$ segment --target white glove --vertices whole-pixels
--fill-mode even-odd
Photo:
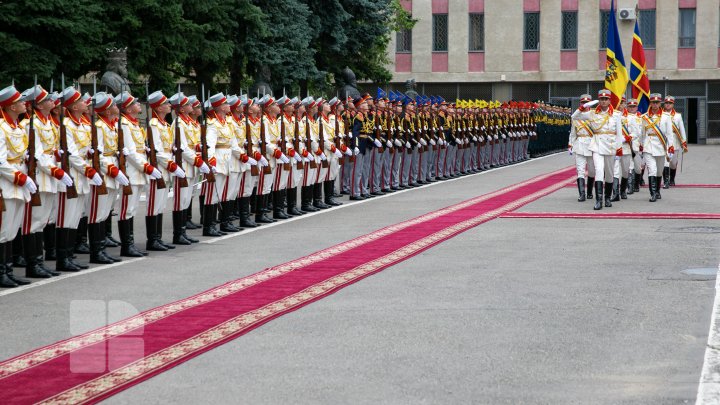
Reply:
[[[338,159],[342,157],[343,155],[337,148],[334,153],[334,154]]]
[[[325,156],[324,152],[321,152],[320,156],[319,156],[321,160],[322,161],[326,161],[327,159],[326,154]]]
[[[34,194],[37,190],[37,187],[34,181],[29,177],[28,178],[27,176],[26,181],[23,186],[30,194]]]
[[[302,162],[302,159],[298,153],[295,153],[295,155],[293,157],[294,160],[299,163],[300,162]]]
[[[346,155],[349,156],[353,156],[353,152],[352,149],[348,148],[347,148],[345,152]]]
[[[402,131],[402,129],[399,125],[397,128],[398,131]]]
[[[57,149],[56,152],[59,155],[57,156],[62,156],[65,152],[61,149]]]
[[[354,152],[355,155],[359,155],[360,151],[358,147],[355,147],[353,152]]]
[[[402,146],[402,144],[399,139],[395,139],[394,142],[395,146],[400,147]]]
[[[573,150],[572,147],[568,147],[568,151],[570,156],[574,155],[573,154]]]
[[[387,142],[386,140],[386,144],[388,148],[390,148],[394,145],[393,144],[389,139]]]
[[[129,149],[125,148],[123,148],[122,153],[126,156],[130,155],[130,153]]]
[[[252,166],[256,166],[258,164],[257,160],[254,159],[250,157],[248,157],[248,161],[245,163],[247,163]]]
[[[457,138],[455,138],[456,145],[457,144],[462,144],[461,140]]]
[[[423,137],[422,139],[421,137],[420,142],[423,146],[427,146],[427,142]]]
[[[477,137],[475,136],[473,136],[472,139],[474,142],[477,142]]]
[[[307,163],[311,161],[310,160],[308,157],[304,157],[302,158],[303,162]]]
[[[210,173],[210,169],[208,165],[207,165],[204,161],[200,167],[199,166],[199,171],[203,174],[208,174]]]
[[[130,184],[129,181],[129,180],[125,175],[125,174],[120,171],[119,171],[117,177],[116,175],[115,180],[122,186],[126,186]]]
[[[95,153],[94,149],[93,148],[89,148],[88,150],[88,154],[92,154],[91,155]]]
[[[408,142],[406,142],[405,147],[407,148],[411,148],[411,144]]]
[[[260,163],[262,167],[264,167],[268,166],[268,162],[265,156],[261,156]]]
[[[351,139],[353,138],[353,136],[351,132],[350,131],[347,135],[348,138]]]
[[[436,145],[436,143],[434,139],[431,139],[430,142],[431,145],[434,146]]]
[[[66,173],[64,173],[62,178],[60,180],[65,186],[69,187],[73,185],[73,181],[71,177]]]
[[[91,179],[90,178],[90,183],[95,186],[99,186],[103,184],[103,180],[102,179],[98,173],[95,173]]]
[[[377,147],[382,147],[382,143],[377,139],[374,140],[374,145]]]
[[[185,178],[186,176],[186,175],[183,169],[178,166],[177,169],[171,174],[179,178]]]
[[[145,146],[145,151],[146,153],[150,153],[151,151],[152,150],[148,147],[150,146]]]
[[[668,153],[669,160],[670,159],[672,159],[674,155],[673,153]],[[616,156],[616,158],[620,159],[619,158],[619,157]]]
[[[427,128],[429,127],[425,126],[423,127],[424,131],[427,131],[429,129]]]
[[[441,144],[441,146],[445,144],[445,141],[443,139],[439,139],[438,142],[440,146]]]
[[[156,168],[153,168],[153,172],[150,175],[152,178],[156,180],[161,178],[162,176],[161,172]]]
[[[290,162],[289,160],[285,154],[281,154],[280,159],[281,162],[286,164]]]
[[[595,100],[591,101],[580,106],[583,108],[589,108],[594,106],[598,104],[599,102],[599,100]]]

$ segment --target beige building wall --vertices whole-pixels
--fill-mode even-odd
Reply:
[[[432,72],[432,0],[414,0],[413,5],[413,17],[419,19],[412,33],[412,72],[394,73],[394,38],[388,53],[389,68],[394,74],[393,82],[401,82],[413,77],[419,82],[499,82],[503,74],[507,82],[578,81],[602,81],[603,74],[599,67],[599,55],[600,15],[599,0],[578,0],[578,62],[576,71],[560,71],[561,0],[541,0],[540,72],[523,72],[523,0],[485,0],[485,72],[468,72],[468,6],[466,0],[449,0],[449,35],[448,72]],[[671,80],[720,80],[720,71],[717,67],[718,57],[718,31],[720,24],[720,7],[717,0],[697,0],[696,69],[677,70],[678,18],[678,0],[656,0],[656,69],[650,71],[651,79],[665,77]],[[618,29],[621,37],[626,64],[630,64],[634,21],[618,21]],[[635,8],[638,0],[619,0],[617,8]]]

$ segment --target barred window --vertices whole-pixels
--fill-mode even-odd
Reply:
[[[484,51],[484,14],[478,13],[470,13],[469,16],[469,51]]]
[[[695,48],[696,24],[696,9],[680,9],[679,20],[679,41],[678,46],[681,48]]]
[[[655,48],[656,44],[656,10],[639,10],[638,21],[640,34],[644,48]]]
[[[539,50],[540,30],[540,13],[524,13],[524,50]]]
[[[410,29],[406,29],[397,32],[396,37],[396,53],[412,53],[412,32]]]
[[[575,10],[570,12],[562,12],[562,37],[561,50],[577,50],[578,36],[578,14]]]
[[[609,23],[610,15],[610,10],[600,10],[600,37],[599,39],[600,49],[607,49],[607,40]]]
[[[448,52],[448,14],[433,14],[433,51],[440,52]]]

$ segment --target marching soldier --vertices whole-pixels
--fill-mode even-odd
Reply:
[[[643,129],[641,114],[638,111],[638,104],[637,100],[632,98],[627,101],[627,114],[625,114],[624,121],[628,132],[632,140],[631,146],[632,150],[632,169],[630,169],[630,174],[628,178],[627,194],[632,194],[639,191],[639,182],[644,164],[642,157],[640,139]]]
[[[117,202],[116,210],[119,214],[118,227],[121,239],[121,256],[134,257],[147,256],[147,252],[138,250],[134,244],[134,219],[140,196],[148,189],[149,179],[156,180],[162,178],[162,172],[148,163],[146,151],[146,132],[139,126],[138,115],[142,108],[137,99],[125,90],[121,95],[116,96],[114,100],[120,111],[118,127],[122,132],[124,149],[121,151],[127,158],[126,175],[130,182],[132,193],[128,195],[124,194]]]
[[[660,191],[660,168],[664,166],[665,161],[669,159],[668,152],[668,140],[666,136],[672,129],[671,118],[669,114],[664,112],[660,106],[662,99],[662,95],[658,93],[652,93],[649,98],[650,102],[650,106],[647,112],[642,115],[642,134],[640,138],[641,152],[643,152],[643,157],[648,173],[650,197],[650,202],[654,202],[661,198]]]
[[[606,207],[612,207],[611,196],[614,156],[622,156],[622,142],[621,117],[620,113],[615,111],[610,104],[610,90],[603,89],[598,92],[599,104],[597,108],[591,109],[586,105],[582,106],[578,118],[587,120],[593,135],[588,149],[593,152],[593,160],[595,168],[595,194],[596,201],[594,209],[598,210],[602,208],[603,194]]]
[[[666,162],[663,173],[663,188],[667,189],[671,186],[675,186],[675,178],[677,170],[679,150],[677,149],[682,149],[683,156],[688,151],[687,142],[687,138],[683,121],[681,114],[674,109],[674,104],[675,98],[669,95],[665,97],[664,104],[665,113],[670,115],[671,132],[666,134],[669,140],[669,152],[672,156],[669,162]]]
[[[572,123],[568,145],[569,152],[575,155],[575,159],[577,172],[577,182],[579,195],[578,202],[586,201],[586,188],[585,175],[587,169],[587,198],[592,199],[592,188],[594,187],[595,175],[595,167],[592,160],[593,155],[589,148],[593,135],[590,122],[578,118],[582,110],[577,110],[572,119]],[[580,98],[580,104],[591,103],[592,97],[588,94],[583,94]]]

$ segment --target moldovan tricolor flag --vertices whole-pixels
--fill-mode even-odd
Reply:
[[[638,101],[638,111],[644,113],[648,110],[649,102],[650,86],[646,68],[646,64],[643,45],[640,35],[638,24],[636,20],[634,31],[630,71],[630,78],[632,85],[632,97]]]
[[[628,76],[624,60],[621,43],[617,27],[614,3],[614,0],[612,0],[608,27],[607,40],[607,48],[605,80],[605,87],[612,92],[611,105],[616,109],[626,91],[628,80]]]

